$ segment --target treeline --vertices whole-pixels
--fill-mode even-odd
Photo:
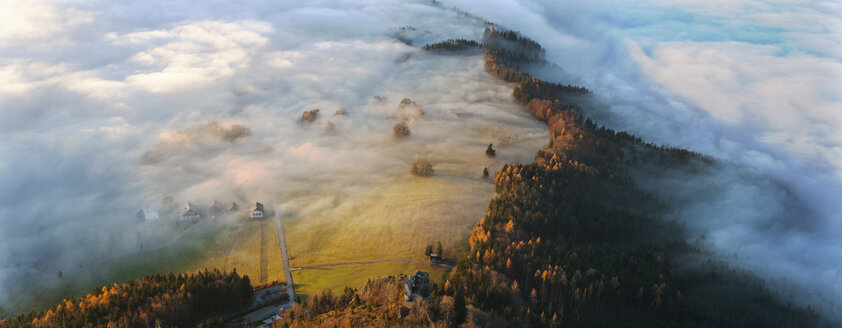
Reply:
[[[670,164],[674,161],[686,162],[690,160],[698,160],[704,164],[710,164],[714,161],[710,156],[676,147],[669,147],[646,142],[640,138],[625,132],[616,132],[612,129],[597,126],[591,120],[584,120],[582,111],[577,105],[563,101],[571,96],[590,95],[591,91],[582,86],[566,85],[539,80],[520,70],[520,66],[543,61],[544,48],[532,40],[521,36],[514,31],[498,28],[491,25],[484,30],[484,43],[463,39],[450,39],[438,43],[425,45],[423,49],[433,52],[450,52],[480,49],[485,50],[485,66],[487,71],[497,78],[514,84],[513,98],[528,108],[537,117],[551,124],[555,122],[570,122],[574,127],[584,124],[594,133],[619,145],[630,147],[630,152],[646,152],[646,157],[642,156],[638,159],[654,163],[665,163]],[[579,147],[580,150],[593,149],[599,151],[606,151],[604,144],[597,147]],[[563,135],[578,136],[566,130],[557,130]],[[566,120],[553,119],[552,116],[560,114],[566,116]],[[509,42],[508,47],[501,46],[505,42]],[[530,106],[532,99],[538,100]]]
[[[276,328],[287,327],[453,327],[466,321],[468,314],[466,299],[459,288],[445,284],[432,284],[433,295],[428,299],[417,299],[410,303],[404,302],[404,290],[405,276],[389,276],[368,281],[360,290],[347,288],[340,294],[327,291],[312,296],[284,312],[283,318],[272,325]]]
[[[586,88],[560,85],[536,79],[519,70],[535,55],[527,52],[518,53],[515,47],[503,48],[485,45],[485,66],[489,73],[500,79],[515,84],[512,97],[537,118],[547,123],[551,137],[548,147],[538,152],[532,164],[507,165],[493,177],[497,192],[486,215],[471,233],[469,255],[461,261],[446,283],[464,292],[475,306],[513,326],[763,326],[810,326],[823,324],[811,310],[780,305],[761,281],[745,273],[738,274],[724,266],[708,266],[704,270],[683,267],[678,259],[702,254],[685,242],[680,227],[644,215],[657,200],[635,188],[622,166],[628,151],[665,166],[692,159],[707,161],[711,159],[683,149],[651,145],[625,132],[616,132],[585,118],[580,107],[565,101],[570,96],[590,93]],[[497,32],[497,37],[514,42],[525,42],[509,33]]]
[[[496,48],[509,48],[524,54],[536,57],[536,59],[542,59],[545,51],[541,45],[533,40],[523,36],[516,32],[498,27],[492,24],[491,24],[483,30],[483,38],[484,42]]]
[[[433,44],[426,44],[421,48],[428,51],[462,51],[478,49],[482,48],[485,46],[474,40],[458,39],[449,39],[444,41]]]
[[[512,96],[524,105],[535,117],[548,123],[551,134],[550,147],[539,153],[534,164],[506,166],[495,177],[497,195],[490,205],[489,212],[471,235],[471,256],[459,267],[467,290],[476,303],[488,311],[503,311],[507,316],[522,317],[536,326],[569,324],[583,326],[621,325],[740,326],[802,326],[814,323],[812,312],[780,306],[762,284],[734,285],[731,294],[715,287],[702,291],[692,286],[712,286],[737,277],[714,269],[708,275],[682,268],[674,259],[694,253],[673,227],[643,215],[634,214],[648,199],[625,179],[617,179],[624,174],[617,163],[630,142],[645,146],[661,159],[689,159],[694,153],[679,149],[653,146],[627,134],[600,127],[590,120],[583,120],[580,107],[559,100],[579,90],[531,78],[510,65],[521,59],[502,52],[487,51],[486,66],[497,77],[516,84]],[[666,233],[676,233],[672,241],[665,242]],[[504,297],[506,283],[513,297]],[[714,302],[703,308],[699,299]],[[508,312],[511,304],[523,304]],[[500,284],[499,274],[507,278]]]
[[[215,270],[209,271],[205,270],[195,274],[183,274],[151,275],[124,283],[101,287],[78,299],[66,299],[61,303],[45,311],[37,311],[21,315],[5,321],[0,321],[0,327],[156,327],[190,327],[211,316],[227,312],[234,312],[251,304],[253,292],[248,276],[241,276],[235,272],[225,273]]]

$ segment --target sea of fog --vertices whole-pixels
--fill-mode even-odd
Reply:
[[[162,2],[106,4],[83,2],[0,2],[0,148],[0,307],[8,310],[54,286],[60,269],[66,281],[88,270],[107,271],[104,261],[168,244],[174,233],[166,228],[165,196],[179,208],[189,201],[201,209],[218,199],[225,207],[236,201],[243,210],[249,202],[260,201],[277,211],[320,217],[342,215],[342,209],[373,204],[347,204],[396,183],[408,185],[412,163],[421,157],[433,163],[438,179],[449,179],[464,192],[456,197],[464,206],[447,202],[445,218],[457,217],[465,236],[486,210],[494,186],[480,175],[485,166],[493,173],[507,162],[528,162],[548,140],[546,126],[529,115],[511,99],[511,87],[486,74],[481,53],[469,57],[426,54],[419,46],[451,38],[480,39],[485,21],[430,2],[330,1],[301,3],[268,1],[238,4]],[[410,138],[396,139],[392,127],[403,120],[410,127]],[[483,155],[488,142],[494,142],[499,154],[495,160]],[[317,120],[301,122],[302,112],[320,108]],[[136,223],[136,214],[140,209],[158,222]],[[425,213],[405,213],[409,220]]]
[[[540,124],[512,111],[507,88],[484,75],[478,60],[432,58],[417,47],[446,38],[478,39],[486,19],[524,33],[547,47],[547,59],[562,68],[539,77],[587,86],[597,95],[586,104],[592,117],[614,129],[627,130],[651,142],[683,147],[717,157],[725,161],[706,175],[686,176],[677,171],[640,180],[642,188],[657,193],[676,207],[677,215],[716,254],[726,255],[729,263],[751,269],[785,291],[813,304],[842,303],[842,80],[842,4],[831,1],[496,1],[446,0],[441,4],[424,1],[253,1],[246,4],[159,2],[118,3],[0,1],[0,217],[0,300],[49,253],[70,260],[118,248],[135,232],[127,228],[139,208],[157,208],[163,196],[199,202],[264,199],[277,192],[308,192],[321,186],[358,188],[402,175],[413,159],[480,145],[491,136],[535,146],[545,136]],[[427,145],[402,146],[391,139],[391,125],[404,118]],[[456,119],[474,120],[464,138],[448,138]],[[321,118],[309,126],[297,122],[302,110],[321,108]],[[403,97],[412,98],[427,115],[397,106]],[[469,174],[456,164],[448,174]],[[248,128],[247,134],[230,130],[235,124]],[[348,116],[333,114],[344,107]]]
[[[827,310],[842,303],[842,119],[842,4],[837,1],[733,0],[723,1],[495,1],[454,0],[445,2],[529,35],[547,48],[547,58],[566,72],[542,77],[583,85],[595,91],[598,99],[587,105],[600,123],[630,132],[654,143],[683,147],[726,160],[717,170],[701,176],[684,176],[670,172],[649,181],[640,181],[643,187],[669,200],[692,231],[705,239],[711,249],[728,257],[730,262],[753,270],[780,288]]]

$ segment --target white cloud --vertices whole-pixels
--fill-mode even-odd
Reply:
[[[248,21],[231,23],[204,21],[179,26],[172,29],[130,33],[124,36],[130,43],[147,45],[161,42],[165,44],[135,54],[131,60],[141,65],[140,72],[126,77],[126,81],[134,86],[155,92],[177,91],[181,88],[190,87],[198,87],[225,77],[229,77],[238,69],[249,67],[252,56],[269,41],[262,34],[271,32],[272,28],[268,24]]]
[[[56,4],[44,3],[35,1],[1,0],[0,5],[0,21],[3,25],[0,29],[0,47],[9,46],[21,43],[32,45],[31,41],[46,41],[50,43],[61,43],[67,41],[60,37],[55,37],[81,24],[91,22],[93,18],[92,14],[86,11],[73,8],[62,8]]]

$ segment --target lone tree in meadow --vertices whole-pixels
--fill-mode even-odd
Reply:
[[[302,123],[311,123],[315,121],[319,116],[320,109],[312,109],[312,110],[303,112],[301,117],[300,120]]]
[[[416,103],[410,99],[409,98],[406,98],[402,99],[399,105],[400,108],[404,108],[412,106],[416,106]]]
[[[418,159],[413,165],[411,169],[411,174],[418,176],[432,176],[435,172],[431,164],[427,161],[423,159]]]
[[[394,136],[398,138],[404,138],[409,136],[410,135],[410,131],[406,121],[402,121],[394,125],[393,132]]]

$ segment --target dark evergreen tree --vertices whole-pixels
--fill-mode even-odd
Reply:
[[[489,144],[485,152],[486,156],[491,157],[495,157],[496,155],[496,151],[497,150],[493,149],[492,144]]]

